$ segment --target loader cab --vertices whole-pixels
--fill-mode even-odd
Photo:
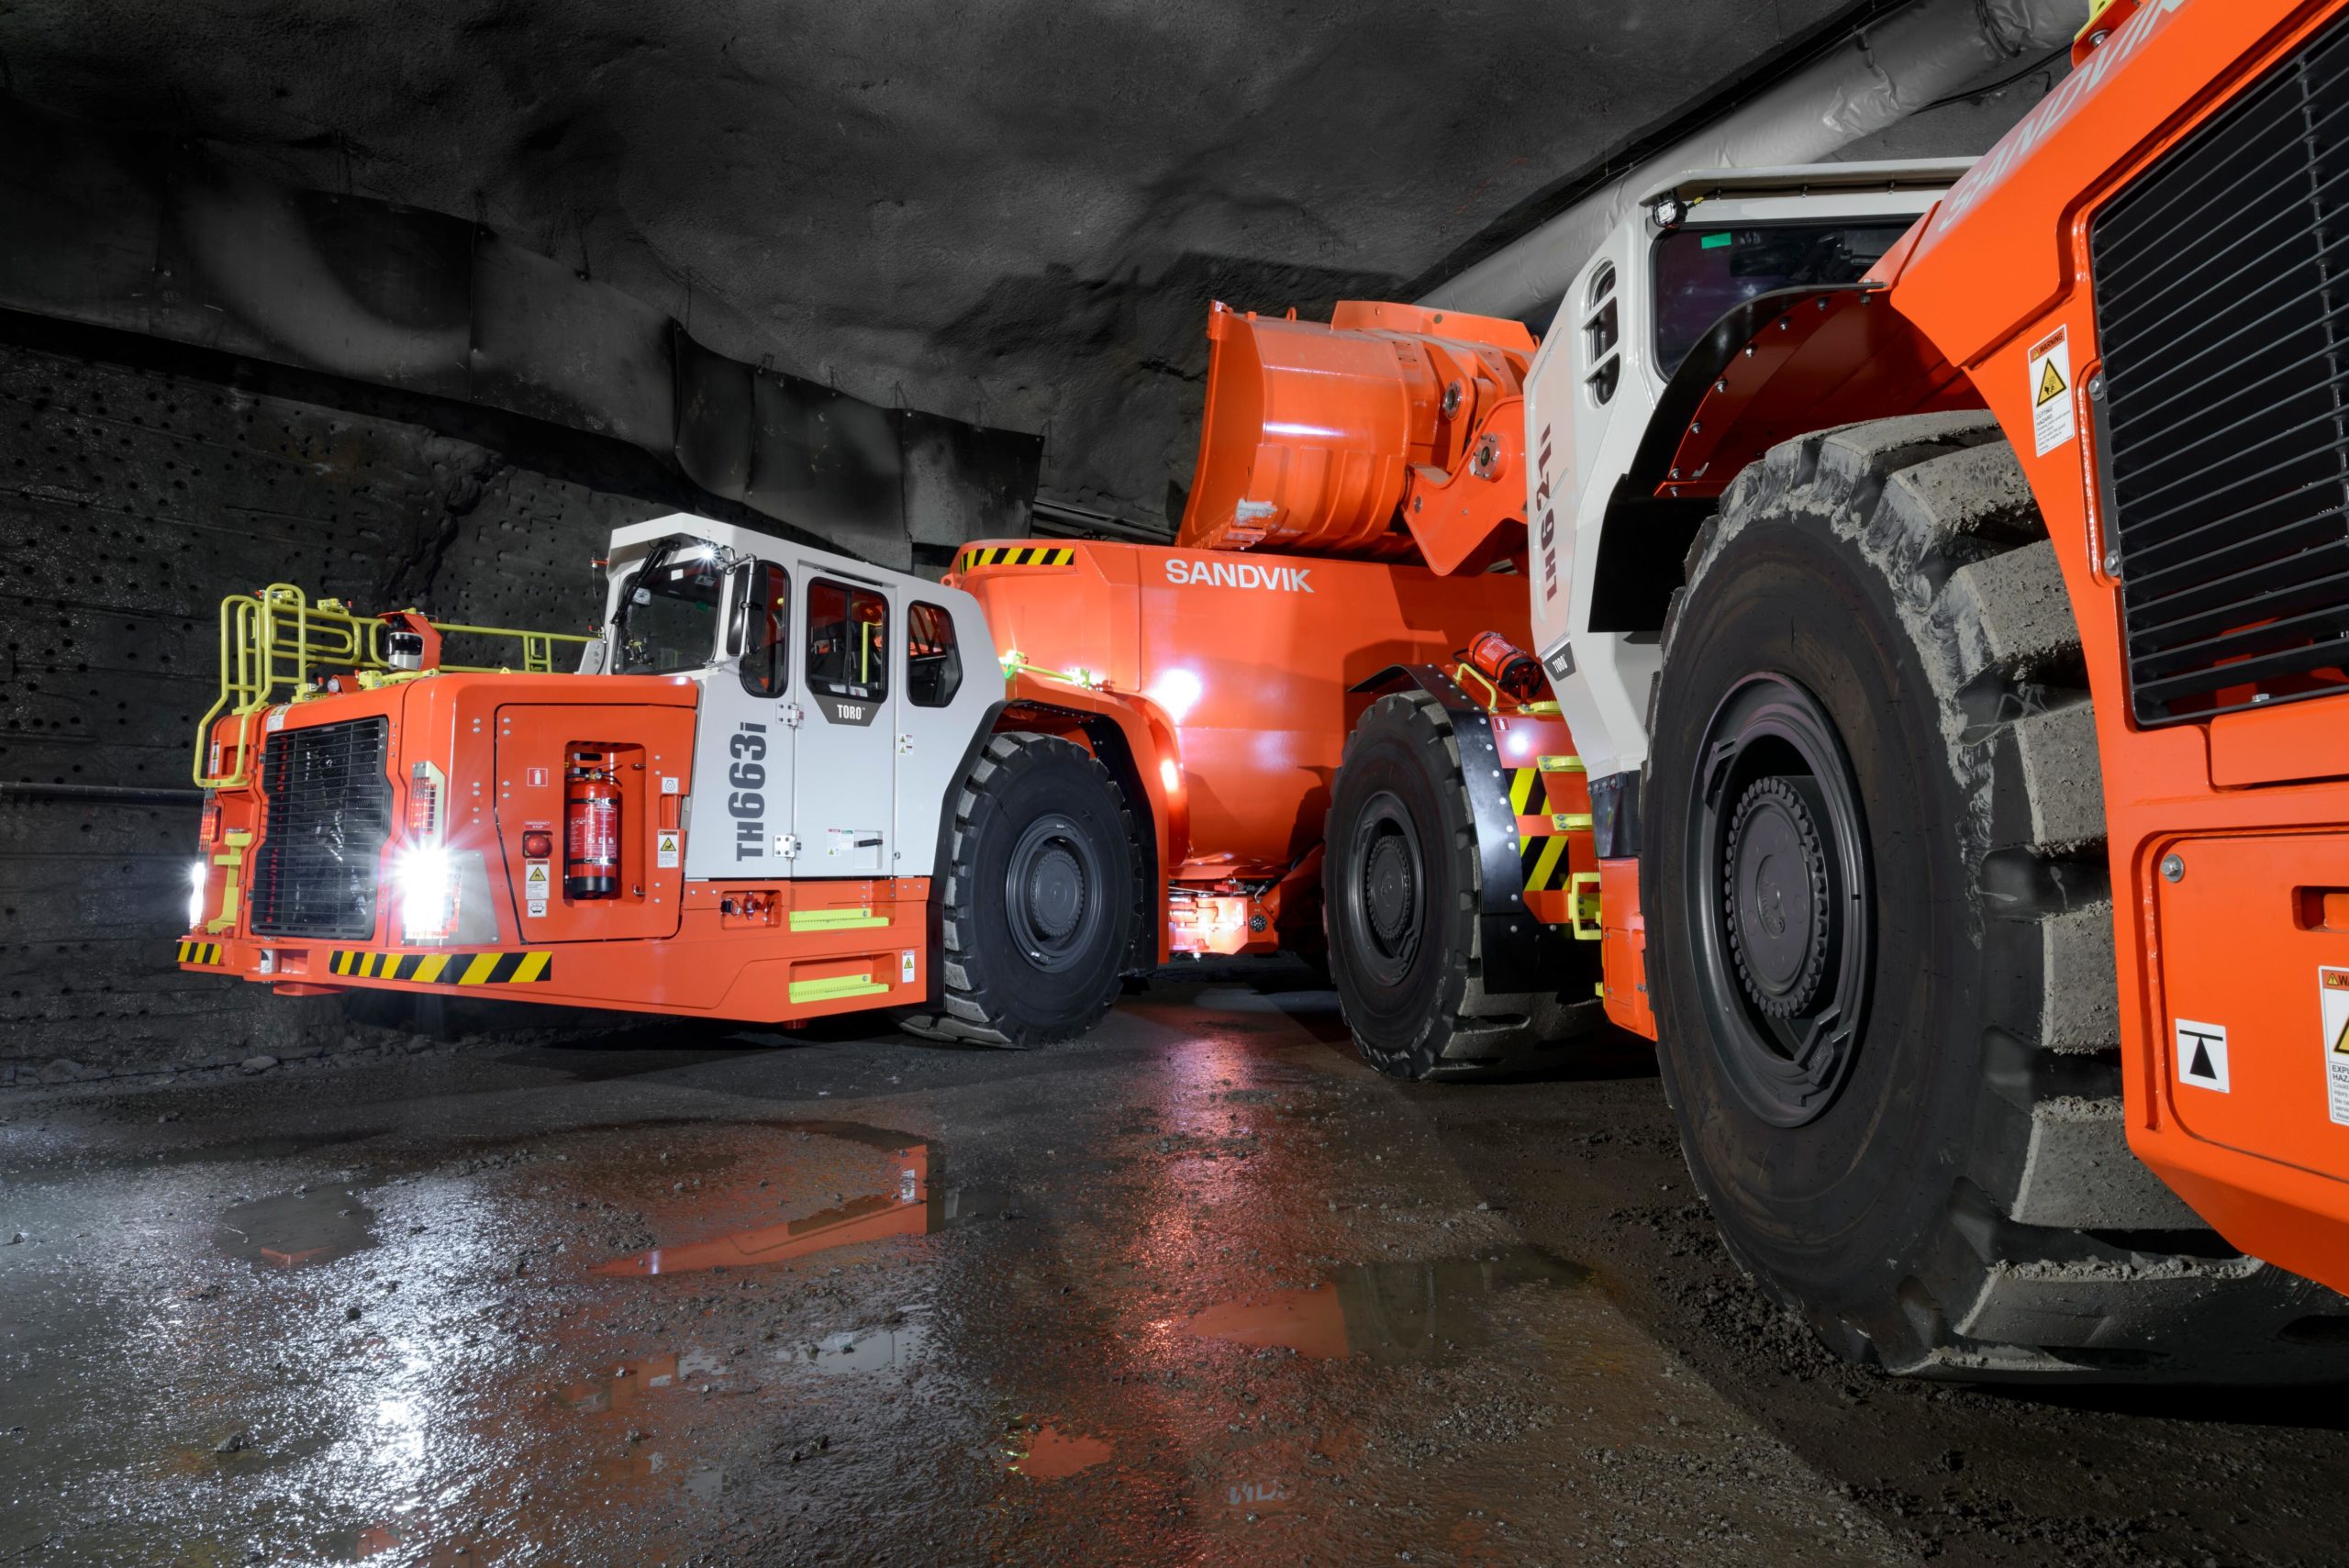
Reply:
[[[1709,172],[1684,175],[1642,193],[1568,286],[1527,380],[1527,428],[1532,450],[1548,458],[1529,483],[1547,499],[1531,523],[1546,543],[1531,562],[1534,641],[1594,778],[1636,770],[1646,755],[1645,708],[1649,686],[1661,667],[1656,639],[1668,585],[1646,592],[1677,569],[1690,530],[1669,506],[1620,495],[1673,377],[1693,349],[1731,310],[1767,293],[1860,279],[1970,165],[1965,160]]]

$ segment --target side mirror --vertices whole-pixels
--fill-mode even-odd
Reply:
[[[781,684],[777,644],[766,644],[744,649],[735,662],[739,679],[745,691],[755,696],[778,695]]]

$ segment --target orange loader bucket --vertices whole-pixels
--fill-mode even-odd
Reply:
[[[1433,480],[1462,468],[1481,427],[1520,396],[1537,342],[1521,323],[1387,303],[1341,302],[1328,325],[1211,307],[1209,371],[1199,454],[1178,544],[1194,550],[1266,550],[1365,560],[1416,561],[1422,553],[1401,507],[1416,473]]]

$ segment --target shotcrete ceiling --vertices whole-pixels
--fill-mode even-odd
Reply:
[[[604,0],[0,0],[0,84],[23,100],[98,122],[194,138],[271,177],[470,217],[672,314],[707,346],[877,400],[1045,434],[1045,495],[1132,518],[1161,515],[1191,465],[1208,299],[1315,313],[1341,295],[1394,294],[1536,191],[1856,8],[1844,0],[1481,0],[1433,8],[1385,0],[1286,5],[1248,0],[891,0],[817,6]]]

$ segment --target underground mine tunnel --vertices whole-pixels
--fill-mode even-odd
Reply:
[[[61,1562],[2206,1563],[2334,1563],[2349,1336],[2348,557],[2338,239],[2349,142],[2349,0],[1644,0],[1516,6],[429,4],[17,2],[0,19],[0,1562]]]

